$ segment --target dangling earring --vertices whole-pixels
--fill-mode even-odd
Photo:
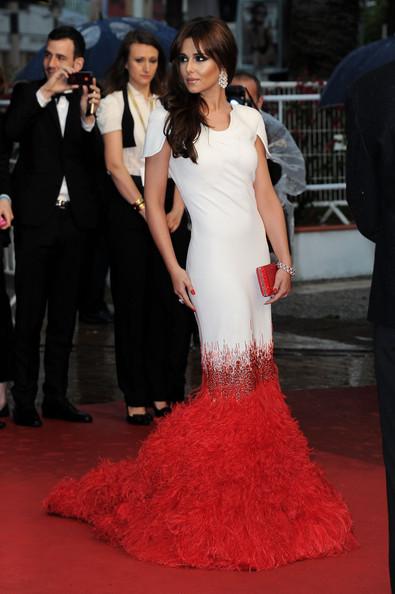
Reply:
[[[227,73],[225,69],[221,69],[218,79],[218,83],[220,87],[224,89],[227,87],[228,83],[228,77]]]

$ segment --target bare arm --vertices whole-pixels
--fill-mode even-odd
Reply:
[[[119,130],[103,134],[105,162],[107,169],[110,173],[114,183],[117,189],[123,198],[132,205],[141,197],[141,194],[126,168],[123,159],[122,132]],[[141,209],[139,212],[144,213]]]
[[[291,266],[291,256],[289,251],[286,227],[283,209],[271,183],[269,175],[264,146],[259,138],[256,142],[256,147],[258,155],[258,164],[254,186],[258,211],[264,223],[266,231],[272,246],[278,259],[286,265]],[[287,295],[291,289],[291,279],[289,274],[279,268],[276,275],[275,285],[276,293],[269,301],[272,303]]]
[[[173,198],[173,203],[171,211],[167,213],[167,222],[170,232],[173,233],[177,230],[181,222],[185,207],[184,203],[182,199],[179,191],[177,187],[175,186]]]
[[[157,246],[161,254],[172,280],[174,291],[184,302],[188,306],[194,310],[194,307],[189,298],[188,293],[195,294],[192,284],[185,270],[180,267],[176,258],[171,239],[164,206],[168,174],[170,154],[170,147],[166,140],[160,152],[146,158],[145,173],[146,184],[145,189],[146,216],[150,231]]]

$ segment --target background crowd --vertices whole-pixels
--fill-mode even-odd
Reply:
[[[0,414],[5,417],[10,413],[6,398],[6,384],[12,380],[13,420],[20,425],[39,428],[43,421],[36,408],[40,359],[40,338],[45,315],[47,320],[44,355],[43,417],[91,423],[91,416],[77,409],[67,398],[68,366],[77,311],[80,322],[103,323],[114,321],[115,354],[118,383],[126,403],[126,419],[129,424],[148,425],[154,417],[171,413],[171,404],[184,400],[185,376],[190,339],[194,324],[192,313],[174,296],[169,276],[150,235],[145,219],[143,149],[149,116],[166,88],[167,62],[162,47],[153,34],[140,28],[125,35],[116,59],[100,87],[93,78],[89,87],[69,84],[68,75],[83,71],[85,42],[81,34],[71,27],[59,27],[49,34],[43,65],[43,80],[15,84],[9,110],[1,121],[1,187],[0,212],[4,218],[4,230],[0,231],[1,245],[7,246],[11,222],[14,227],[16,262],[15,289],[17,301],[14,332],[1,265],[1,331]],[[292,206],[287,196],[303,192],[305,181],[303,157],[289,133],[278,121],[261,111],[268,131],[269,146],[276,169],[272,176],[285,209],[292,215]],[[177,189],[169,178],[166,193],[167,221],[177,259],[184,267],[190,238],[189,218]],[[246,103],[261,110],[263,101],[259,81],[251,74],[240,71],[232,83],[247,88]],[[19,144],[19,158],[10,180],[9,157],[13,142]],[[114,315],[105,303],[105,285],[109,268]],[[289,237],[292,238],[292,216],[288,216]],[[95,107],[95,115],[88,113],[91,102]]]

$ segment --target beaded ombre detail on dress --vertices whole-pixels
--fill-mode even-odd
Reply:
[[[241,347],[237,346],[230,348],[225,345],[202,346],[202,362],[203,380],[208,390],[217,396],[221,395],[231,397],[239,398],[253,391],[259,383],[277,378],[277,369],[273,359],[273,344],[259,345],[254,342],[252,344]]]

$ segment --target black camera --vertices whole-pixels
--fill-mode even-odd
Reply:
[[[93,81],[93,73],[90,71],[76,71],[78,72],[71,73],[68,78],[67,82],[71,85],[86,86],[89,88]]]
[[[236,102],[242,105],[246,105],[258,109],[258,108],[247,89],[241,85],[229,85],[226,89],[226,96],[229,102]]]

